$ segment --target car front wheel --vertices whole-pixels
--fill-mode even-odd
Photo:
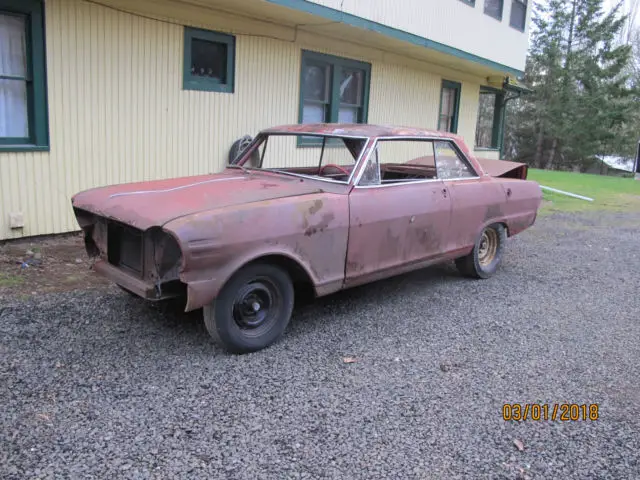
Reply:
[[[214,340],[229,352],[238,354],[247,353],[263,349],[277,341],[284,332],[290,320],[294,302],[294,291],[291,279],[287,272],[275,265],[263,264],[252,264],[240,270],[227,282],[213,302],[203,308],[204,321],[208,332]]]
[[[506,241],[506,230],[502,224],[495,224],[487,227],[483,230],[477,240],[471,253],[464,257],[458,258],[455,262],[458,269],[462,274],[469,277],[485,279],[490,277],[497,271],[502,259]]]

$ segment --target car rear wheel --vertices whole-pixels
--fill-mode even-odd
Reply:
[[[269,346],[278,340],[284,332],[290,320],[294,302],[294,289],[290,276],[280,267],[267,264],[254,264],[243,268],[234,275],[221,290],[216,300],[202,309],[206,330],[215,341],[229,352],[241,354],[260,350]]]
[[[506,230],[502,224],[495,224],[487,227],[482,231],[477,240],[471,253],[464,257],[458,258],[455,262],[458,269],[462,274],[469,277],[485,279],[491,277],[497,270],[502,260],[506,239]]]

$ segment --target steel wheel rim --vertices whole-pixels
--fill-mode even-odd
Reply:
[[[260,336],[269,331],[278,320],[282,304],[282,298],[275,284],[269,278],[259,278],[247,283],[240,288],[234,299],[232,307],[232,316],[237,326],[242,330],[245,335],[252,336]]]
[[[496,257],[499,243],[497,231],[493,229],[487,229],[483,232],[478,249],[478,260],[481,266],[485,267],[491,264]]]

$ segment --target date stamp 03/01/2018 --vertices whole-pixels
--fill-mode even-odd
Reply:
[[[508,421],[560,421],[564,422],[569,421],[595,421],[599,419],[599,404],[583,404],[561,403],[550,404],[544,403],[540,404],[534,403],[535,404],[505,403],[502,409],[503,420]]]

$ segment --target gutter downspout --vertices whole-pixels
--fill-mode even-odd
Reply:
[[[506,113],[507,103],[512,100],[521,98],[520,97],[524,94],[534,93],[534,91],[524,86],[513,86],[508,75],[503,81],[502,88],[504,92],[514,92],[514,95],[506,97],[502,100],[501,109],[500,129],[499,134],[499,156],[500,160],[504,160],[504,136]]]

